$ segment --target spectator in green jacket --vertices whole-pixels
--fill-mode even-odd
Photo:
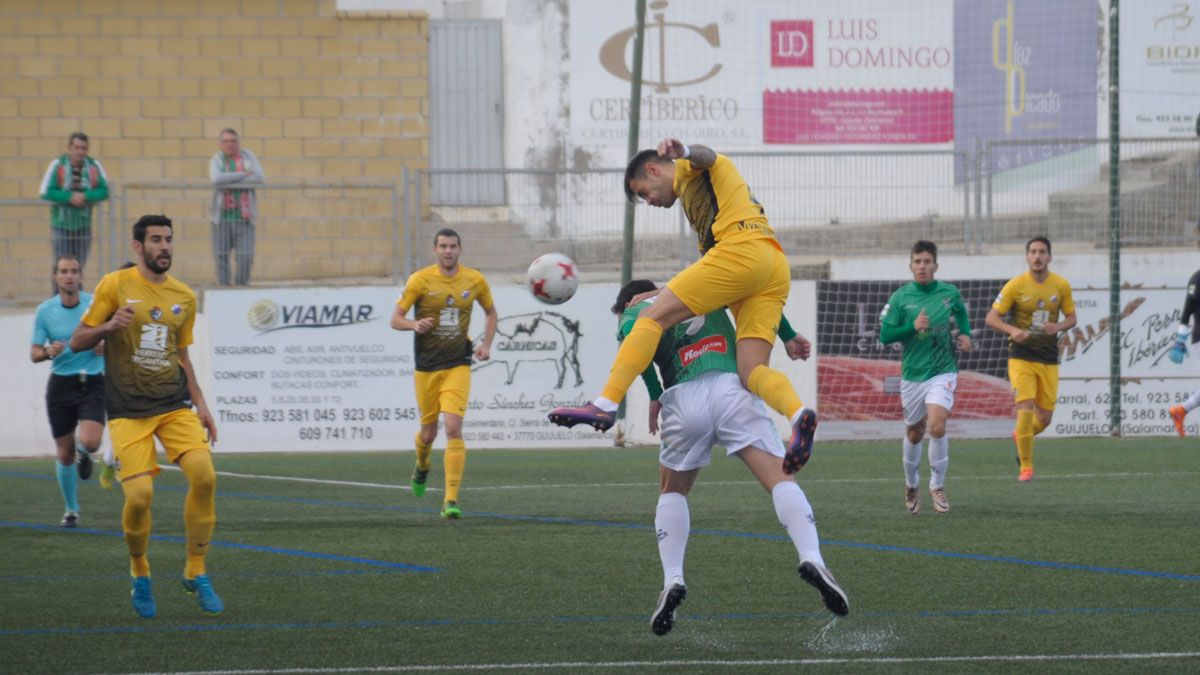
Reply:
[[[88,156],[89,142],[88,136],[81,132],[73,132],[69,138],[67,152],[51,162],[42,181],[39,192],[41,199],[51,202],[51,226],[54,260],[66,255],[77,257],[82,269],[86,263],[92,237],[92,206],[109,198],[109,191],[105,173],[99,162]]]

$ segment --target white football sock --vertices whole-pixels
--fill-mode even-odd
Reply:
[[[663,568],[665,590],[674,580],[682,583],[684,560],[690,528],[690,516],[687,499],[684,495],[674,492],[660,494],[655,515],[655,527],[661,563]]]
[[[1200,406],[1200,390],[1197,390],[1190,395],[1182,404],[1185,411],[1189,412]]]
[[[824,565],[819,546],[819,539],[811,506],[802,490],[793,480],[785,480],[776,484],[771,492],[777,516],[792,541],[801,559]]]
[[[913,488],[919,486],[919,469],[921,449],[921,442],[914,444],[910,442],[906,433],[903,439],[903,456],[902,461],[905,474],[906,487]]]
[[[603,397],[598,397],[591,402],[605,412],[614,413],[619,409],[619,404]]]
[[[943,488],[949,461],[948,438],[944,436],[940,438],[929,437],[928,454],[930,466],[930,489],[937,489]]]

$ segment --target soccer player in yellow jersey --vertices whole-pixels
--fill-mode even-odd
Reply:
[[[459,265],[461,238],[453,229],[445,228],[435,234],[434,249],[437,263],[413,273],[406,283],[391,320],[392,329],[414,331],[415,372],[414,379],[421,426],[415,439],[416,463],[411,481],[412,493],[418,497],[424,494],[431,464],[430,455],[433,442],[437,436],[439,411],[442,416],[447,442],[444,463],[445,492],[441,515],[443,519],[460,519],[462,513],[457,501],[465,463],[466,449],[462,436],[462,424],[469,396],[471,356],[481,361],[489,359],[498,319],[487,281],[479,271]],[[473,352],[469,333],[472,308],[477,301],[486,317],[484,336]],[[411,320],[405,316],[414,306],[416,315]]]
[[[1071,287],[1067,280],[1049,271],[1048,266],[1052,258],[1050,241],[1045,236],[1036,236],[1026,243],[1027,272],[1007,282],[994,302],[986,317],[986,325],[1010,337],[1008,371],[1016,402],[1016,427],[1013,434],[1020,465],[1019,481],[1032,481],[1034,471],[1032,458],[1033,438],[1050,424],[1057,398],[1059,353],[1058,348],[1058,333],[1076,326],[1076,316]],[[1006,322],[1003,317],[1012,310],[1011,320]]]
[[[608,380],[599,398],[583,406],[558,408],[550,413],[551,422],[569,427],[582,422],[604,431],[612,426],[618,405],[633,381],[650,364],[663,332],[684,320],[728,306],[735,317],[737,366],[741,384],[791,421],[793,430],[783,462],[784,472],[794,473],[808,461],[817,420],[816,412],[804,407],[787,377],[767,365],[790,287],[790,268],[764,212],[731,160],[702,145],[687,146],[675,138],[664,139],[655,150],[642,150],[628,163],[623,184],[629,201],[640,199],[655,207],[669,208],[678,200],[697,237],[702,258],[675,276],[644,311],[620,346]]]
[[[196,310],[196,295],[186,284],[168,275],[173,256],[173,222],[163,215],[145,215],[133,227],[133,249],[137,265],[109,273],[100,280],[89,307],[70,340],[71,349],[83,352],[105,339],[106,370],[105,391],[109,430],[125,500],[121,522],[130,556],[132,606],[143,619],[156,615],[147,552],[150,531],[154,476],[160,472],[156,459],[155,436],[163,444],[168,460],[179,466],[189,485],[183,508],[188,552],[182,580],[185,591],[197,594],[201,610],[214,615],[224,609],[206,572],[205,560],[215,526],[215,476],[209,441],[216,443],[217,429],[200,388],[189,355]]]

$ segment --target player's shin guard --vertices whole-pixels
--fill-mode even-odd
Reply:
[[[625,395],[635,378],[641,374],[651,362],[663,332],[662,326],[653,319],[639,318],[620,346],[618,351],[607,382],[600,396],[617,404],[624,399]]]
[[[944,487],[945,479],[949,461],[948,437],[937,438],[930,436],[928,444],[928,455],[930,466],[930,489],[936,489]]]
[[[122,483],[125,499],[122,515],[122,523],[124,534],[130,557],[130,574],[135,577],[144,577],[150,574],[147,556],[148,541],[151,528],[151,506],[153,498],[153,483],[150,475],[142,475]]]
[[[1031,410],[1017,410],[1016,441],[1019,460],[1022,469],[1033,469],[1032,457],[1034,432],[1034,425],[1036,418],[1035,412]]]
[[[416,454],[416,460],[418,468],[424,471],[429,470],[431,465],[430,457],[433,445],[424,443],[419,433],[418,434],[414,438]]]
[[[185,578],[192,579],[206,573],[205,560],[215,527],[216,520],[215,507],[215,489],[216,477],[209,451],[197,449],[187,452],[181,456],[178,463],[189,485],[184,506],[184,516],[187,539],[187,560],[184,572]]]
[[[445,490],[444,500],[448,502],[456,502],[464,471],[466,455],[466,447],[463,439],[448,439],[444,458]]]
[[[686,496],[676,491],[660,494],[655,514],[655,529],[664,577],[664,589],[669,588],[673,581],[683,579],[683,567],[690,527],[690,513]]]
[[[786,417],[794,423],[796,414],[802,407],[802,403],[790,381],[780,372],[763,365],[758,365],[751,372],[747,380],[747,389],[758,396],[770,407]]]
[[[771,493],[778,519],[789,535],[801,559],[824,565],[819,546],[819,540],[811,506],[802,490],[793,480],[782,480],[774,486]]]

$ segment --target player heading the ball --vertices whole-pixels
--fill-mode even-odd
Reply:
[[[736,321],[738,375],[742,385],[792,422],[792,432],[782,466],[788,474],[800,470],[810,455],[818,415],[804,406],[786,375],[767,366],[790,285],[790,268],[764,211],[731,160],[707,147],[666,138],[656,148],[640,151],[628,164],[624,180],[625,195],[632,203],[640,200],[657,207],[670,208],[678,199],[697,238],[702,257],[670,280],[655,302],[644,309],[619,349],[609,379],[599,397],[584,406],[557,408],[548,415],[553,423],[569,427],[582,423],[604,431],[613,425],[617,408],[635,378],[649,366],[664,331],[687,319],[729,306]]]

